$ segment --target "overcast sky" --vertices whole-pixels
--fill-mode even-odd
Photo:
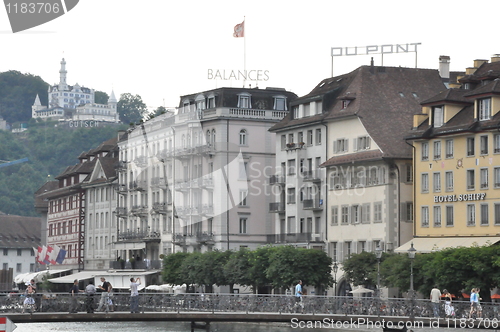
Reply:
[[[246,43],[246,70],[269,70],[268,80],[259,82],[258,87],[282,87],[300,96],[308,93],[321,80],[331,76],[332,67],[331,48],[374,45],[418,43],[417,67],[438,69],[439,55],[451,56],[451,71],[463,71],[472,65],[474,59],[489,59],[494,53],[500,53],[500,44],[495,33],[497,24],[489,13],[497,13],[500,8],[500,0],[487,0],[479,2],[428,0],[413,1],[317,0],[298,2],[276,0],[230,1],[110,0],[81,0],[75,8],[57,19],[26,31],[12,34],[5,9],[0,8],[0,71],[16,70],[37,75],[50,84],[58,83],[61,57],[67,59],[67,84],[77,84],[110,93],[113,88],[117,97],[123,93],[139,94],[147,105],[154,108],[163,105],[169,107],[178,105],[180,96],[225,86],[241,87],[242,81],[208,80],[208,69],[242,70],[244,66],[244,47]],[[334,57],[333,75],[344,74],[370,62],[370,56]],[[388,54],[384,56],[384,66],[415,67],[415,53],[402,54]],[[233,28],[245,18],[245,38],[233,38]],[[381,64],[381,55],[373,55],[376,66]]]

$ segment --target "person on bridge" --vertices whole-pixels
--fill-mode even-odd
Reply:
[[[79,282],[76,278],[70,290],[71,297],[71,301],[69,313],[78,313],[78,299],[77,297],[79,292],[83,292],[83,290],[79,290],[79,286],[78,285]]]
[[[295,287],[295,298],[296,302],[295,306],[297,307],[299,306],[303,308],[302,297],[303,293],[302,286],[302,280],[299,280],[296,286]]]
[[[86,309],[87,313],[94,313],[94,296],[96,292],[96,288],[93,281],[91,280],[85,289],[85,293],[87,294],[86,303]]]
[[[130,307],[131,313],[139,313],[139,309],[138,304],[139,298],[138,287],[141,283],[140,278],[139,278],[134,279],[133,277],[129,279],[131,280],[130,288],[131,292],[130,303]]]
[[[101,298],[99,304],[97,311],[102,311],[103,306],[105,306],[105,311],[109,313],[109,296],[112,290],[112,285],[108,282],[106,280],[103,276],[99,279],[103,282],[102,286],[99,286],[99,289],[102,290]]]
[[[435,287],[431,290],[430,297],[432,304],[434,317],[438,318],[439,316],[439,304],[441,295],[442,295],[440,290],[436,287],[438,286],[433,286]]]

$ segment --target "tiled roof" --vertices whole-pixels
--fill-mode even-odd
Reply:
[[[464,96],[468,97],[481,95],[484,94],[500,94],[500,79],[496,78],[496,79],[489,83],[479,87],[471,91],[468,91]]]
[[[473,102],[463,96],[470,91],[466,90],[460,89],[447,89],[426,100],[421,103],[423,105],[439,103],[462,103],[465,105],[471,104]]]
[[[348,163],[364,161],[368,161],[381,160],[383,156],[382,152],[378,150],[369,150],[371,151],[366,151],[348,154],[343,155],[335,156],[327,160],[327,161],[320,165],[320,167],[325,167],[345,164]]]
[[[10,215],[0,215],[0,248],[29,248],[36,247],[41,244],[41,218]]]

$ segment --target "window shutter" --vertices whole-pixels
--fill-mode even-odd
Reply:
[[[338,146],[337,141],[334,141],[333,144],[333,153],[338,153]]]
[[[344,151],[347,152],[349,151],[348,144],[349,140],[347,138],[345,141],[345,147]]]
[[[353,141],[353,150],[356,152],[358,149],[358,138],[354,138]]]
[[[407,206],[406,202],[403,202],[399,204],[401,205],[400,212],[400,218],[399,216],[400,221],[407,221]]]
[[[368,135],[366,138],[366,149],[370,149],[371,145],[371,139]]]

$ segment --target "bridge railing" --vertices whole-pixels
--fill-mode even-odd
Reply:
[[[238,312],[261,313],[298,313],[321,314],[360,315],[409,317],[412,312],[414,317],[433,317],[433,308],[430,300],[399,298],[384,299],[323,296],[303,296],[302,301],[297,302],[294,296],[287,295],[239,294],[180,294],[158,293],[140,293],[139,298],[140,312]],[[34,295],[36,312],[68,312],[72,301],[70,293],[48,293]],[[22,294],[0,294],[0,313],[18,313],[23,311],[26,297]],[[113,293],[111,297],[113,305],[109,310],[130,312],[130,297],[128,293]],[[453,305],[455,314],[454,318],[468,318],[470,311],[470,301],[453,301]],[[482,318],[499,318],[499,305],[494,303],[482,303]],[[77,295],[78,311],[85,311],[89,297],[84,294]],[[92,298],[94,310],[98,306],[102,295],[96,294]],[[445,317],[444,300],[440,304],[440,317]]]

